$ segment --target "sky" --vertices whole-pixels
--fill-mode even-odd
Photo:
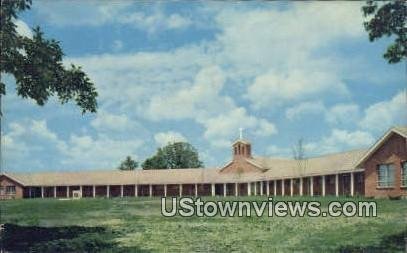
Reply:
[[[381,57],[392,38],[383,38],[371,44],[363,27],[362,2],[243,2],[194,1],[188,2],[74,1],[34,1],[32,9],[21,14],[16,21],[20,35],[31,36],[30,28],[40,25],[47,38],[56,38],[65,52],[64,65],[75,64],[81,66],[95,84],[98,92],[98,113],[81,115],[81,110],[72,103],[62,105],[52,97],[45,106],[39,107],[32,101],[16,96],[14,79],[10,76],[3,76],[8,94],[3,99],[3,152],[2,167],[7,171],[46,171],[115,169],[126,156],[130,155],[140,163],[155,153],[157,148],[173,141],[187,141],[197,148],[200,157],[207,168],[221,167],[231,159],[231,145],[239,136],[239,128],[244,128],[243,137],[251,142],[254,156],[293,157],[292,148],[301,138],[304,142],[305,155],[309,157],[349,150],[369,147],[392,125],[406,125],[406,62],[390,65]]]

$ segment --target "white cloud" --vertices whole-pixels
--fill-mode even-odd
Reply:
[[[179,142],[185,142],[188,140],[180,133],[172,131],[167,131],[169,132],[160,132],[154,135],[154,138],[157,144],[161,147],[166,145],[170,143]]]
[[[376,103],[370,106],[364,111],[364,115],[362,119],[359,124],[361,128],[377,132],[382,132],[395,125],[407,125],[407,94],[405,89],[394,96],[394,97],[389,100]]]
[[[277,132],[275,125],[264,118],[253,115],[246,107],[239,104],[228,94],[227,89],[233,89],[234,83],[247,85],[246,99],[256,108],[268,108],[317,99],[322,103],[328,94],[337,96],[346,95],[348,90],[342,76],[338,73],[335,58],[328,49],[333,42],[344,39],[358,38],[364,34],[360,12],[360,3],[339,3],[332,4],[311,2],[313,3],[296,3],[288,8],[279,10],[226,8],[216,12],[216,19],[218,31],[213,41],[185,46],[165,52],[144,52],[114,55],[110,54],[90,56],[71,59],[84,67],[98,86],[101,102],[107,108],[116,108],[122,112],[130,111],[138,116],[155,121],[192,119],[204,127],[204,137],[213,145],[221,147],[227,146],[236,135],[238,127],[244,127],[258,136],[263,135],[269,136]],[[149,14],[138,12],[122,16],[121,23],[137,23],[154,33],[156,24],[173,23],[169,26],[183,27],[182,23],[178,17],[165,15],[157,11]],[[299,117],[304,110],[295,111],[293,107],[288,117]],[[313,109],[319,110],[318,105]]]
[[[113,22],[130,6],[130,2],[117,2],[113,3],[109,2],[90,0],[91,1],[81,2],[81,4],[73,4],[68,1],[60,1],[38,2],[33,2],[33,10],[35,11],[50,23],[59,26],[80,26],[84,25],[91,26],[99,26],[104,24]]]
[[[335,56],[328,51],[323,54],[317,53],[340,39],[358,38],[364,35],[360,10],[360,3],[335,3],[331,5],[319,2],[306,3],[298,2],[283,10],[276,10],[258,9],[241,11],[234,9],[223,11],[217,16],[217,20],[222,29],[222,33],[217,37],[222,50],[220,54],[226,61],[231,63],[230,71],[234,80],[248,79],[253,80],[247,89],[246,97],[256,109],[282,105],[292,102],[306,100],[328,94],[347,95],[346,85],[339,74],[334,60]]]
[[[30,38],[34,37],[33,36],[33,34],[30,28],[25,22],[20,19],[17,19],[16,21],[15,19],[16,31],[19,35],[24,36]]]
[[[80,169],[84,168],[91,169],[112,169],[116,167],[125,156],[129,155],[136,159],[138,158],[136,152],[144,142],[133,138],[113,139],[105,135],[100,135],[96,138],[86,135],[79,136],[74,134],[72,134],[67,144],[58,150],[64,155],[64,159],[60,162],[67,167],[71,168]]]
[[[293,107],[286,109],[285,114],[287,119],[292,120],[298,119],[307,114],[320,114],[325,112],[325,107],[321,101],[318,101],[314,102],[304,102],[297,105]]]
[[[217,23],[223,30],[218,39],[224,47],[225,53],[231,62],[238,62],[242,67],[251,69],[256,68],[263,72],[269,70],[269,65],[280,66],[301,66],[305,67],[315,62],[309,58],[311,50],[319,50],[340,38],[352,38],[365,36],[362,23],[363,18],[360,12],[361,3],[347,2],[326,3],[322,2],[297,2],[284,9],[259,8],[251,9],[225,8],[220,11],[216,18]],[[311,60],[306,64],[302,65],[305,60]]]
[[[35,167],[40,168],[44,168],[43,160],[40,159],[44,156],[38,157],[38,154],[44,152],[48,146],[61,147],[65,144],[57,138],[56,134],[49,129],[45,120],[24,120],[21,122],[13,122],[9,123],[3,136],[2,135],[3,140],[4,162],[6,170],[12,170],[16,168],[24,168],[24,170],[29,171]]]
[[[32,120],[30,130],[31,130],[33,134],[37,136],[53,142],[58,142],[58,138],[56,134],[49,129],[45,120],[41,120],[37,121],[38,120]]]
[[[99,110],[95,117],[96,118],[91,121],[91,125],[96,129],[100,130],[119,131],[123,131],[132,129],[133,126],[134,128],[135,123],[130,120],[127,115],[123,114],[113,114],[103,110]]]
[[[257,125],[255,132],[254,130],[254,134],[258,136],[262,136],[267,137],[273,135],[277,133],[277,129],[275,125],[267,120],[265,119],[259,119],[258,122],[258,127]]]
[[[186,28],[192,24],[192,20],[177,13],[171,15],[164,13],[158,4],[150,9],[154,10],[150,13],[135,10],[140,9],[140,5],[135,6],[130,2],[115,2],[115,3],[99,1],[88,1],[75,5],[61,1],[56,2],[45,3],[34,3],[34,9],[44,17],[52,24],[60,26],[100,26],[113,23],[120,24],[129,25],[138,29],[147,31],[149,33],[154,33],[160,30],[167,30],[182,29]]]
[[[134,12],[126,14],[116,20],[120,23],[125,24],[130,24],[140,29],[145,30],[149,33],[152,34],[160,30],[165,30],[182,29],[186,28],[192,24],[192,21],[188,18],[187,18],[175,13],[175,14],[168,15],[164,14],[161,10],[155,10],[152,14],[148,14],[141,12]]]
[[[255,135],[259,136],[266,137],[273,135],[277,133],[277,129],[274,124],[270,122],[265,119],[252,116],[248,114],[245,108],[241,107],[238,107],[226,113],[219,114],[218,116],[205,119],[199,122],[204,125],[206,129],[204,133],[204,137],[211,142],[212,145],[218,147],[230,147],[232,141],[237,138],[238,130],[239,128],[243,128],[251,132]]]
[[[97,86],[99,97],[99,101],[106,107],[112,107],[124,110],[132,110],[139,114],[144,115],[146,109],[151,102],[151,97],[160,96],[165,96],[174,93],[174,88],[181,89],[190,85],[195,75],[203,66],[207,66],[209,56],[205,55],[206,47],[194,46],[188,46],[166,52],[144,52],[128,54],[112,54],[96,55],[78,58],[65,59],[67,64],[73,62],[82,66]]]
[[[58,169],[64,168],[73,169],[113,169],[127,154],[137,158],[137,151],[143,143],[141,140],[127,136],[124,138],[117,138],[100,133],[95,137],[87,135],[81,135],[71,134],[68,141],[64,140],[54,132],[49,129],[45,120],[30,120],[19,123],[13,122],[9,124],[7,132],[4,136],[4,146],[7,168],[24,165],[29,161],[27,170],[31,170],[34,165],[42,169],[48,169],[47,165],[40,163],[35,156],[35,152],[39,152],[43,155],[50,152],[56,152],[55,155],[59,155],[57,163]]]
[[[223,111],[228,110],[235,106],[229,97],[221,97],[219,94],[223,87],[225,78],[221,69],[217,66],[210,66],[200,70],[196,76],[193,84],[174,92],[170,92],[163,95],[154,96],[151,100],[147,110],[147,116],[154,120],[171,119],[181,119],[192,118],[198,121],[203,121],[207,118],[218,114]]]
[[[352,23],[352,28],[340,28],[341,23],[334,23],[336,31],[323,40],[319,37],[306,42],[306,46],[303,45],[303,39],[286,33],[283,25],[286,21],[292,26],[297,23],[301,25],[304,33],[311,27],[320,24],[323,17],[319,13],[313,21],[314,15],[301,14],[302,8],[296,6],[293,12],[287,11],[258,10],[241,12],[237,11],[220,11],[217,20],[220,27],[220,32],[214,41],[194,46],[189,46],[162,53],[147,53],[95,56],[76,59],[92,77],[99,87],[100,99],[112,106],[119,106],[123,111],[134,107],[137,114],[157,121],[164,120],[192,119],[205,127],[204,137],[217,146],[226,146],[239,127],[249,128],[257,135],[270,135],[276,132],[274,124],[264,119],[251,116],[244,107],[239,106],[232,98],[222,93],[226,80],[234,80],[246,77],[256,80],[248,87],[246,98],[257,108],[285,104],[292,101],[301,101],[335,91],[335,94],[346,94],[347,90],[346,86],[336,74],[333,68],[328,68],[330,61],[323,58],[310,58],[311,51],[321,45],[319,41],[328,41],[334,38],[358,36]],[[224,131],[217,131],[221,119],[226,119],[231,121]],[[302,21],[292,22],[293,13],[300,14]],[[347,17],[349,12],[339,10],[335,15],[343,14]],[[315,8],[305,7],[308,14]],[[330,6],[323,5],[323,9],[330,9]],[[281,16],[284,22],[276,21]],[[352,9],[347,4],[345,10]],[[302,25],[308,21],[313,24]],[[121,90],[129,91],[124,95]],[[287,45],[290,49],[287,56]],[[140,18],[138,14],[132,18]],[[270,24],[275,28],[270,30]]]
[[[293,150],[289,148],[280,147],[275,145],[271,145],[267,147],[266,150],[267,155],[269,155],[275,157],[279,157],[292,158],[293,154]]]
[[[264,108],[272,106],[277,106],[307,99],[321,95],[335,92],[337,94],[346,94],[348,91],[345,84],[341,81],[332,73],[319,71],[309,72],[294,69],[287,73],[280,73],[273,72],[257,76],[255,80],[248,88],[246,97],[250,100],[255,108]]]
[[[2,146],[3,156],[6,163],[6,168],[11,167],[13,163],[15,163],[29,154],[29,150],[30,150],[29,146],[24,141],[20,141],[19,138],[23,135],[25,130],[23,126],[19,124],[15,123],[9,124],[9,129],[2,137],[3,141]],[[11,166],[7,166],[10,162]],[[36,147],[31,147],[34,148]]]
[[[120,40],[114,40],[113,43],[112,47],[113,51],[117,52],[118,51],[122,50],[123,48],[123,42]]]
[[[353,21],[359,20],[359,8],[357,4],[339,4],[334,12],[331,5],[310,3],[299,3],[286,10],[235,9],[226,8],[216,12],[216,20],[219,32],[213,41],[181,47],[167,52],[150,52],[130,54],[89,56],[72,60],[83,66],[98,86],[101,101],[107,107],[114,107],[124,111],[130,110],[142,117],[157,121],[191,119],[205,127],[204,137],[216,146],[227,146],[239,127],[247,128],[256,135],[270,135],[276,132],[275,125],[264,118],[252,116],[245,107],[239,105],[225,92],[225,86],[228,81],[246,82],[248,85],[246,98],[257,108],[267,108],[273,105],[283,105],[289,102],[307,100],[329,93],[346,94],[347,88],[338,75],[329,57],[311,57],[312,52],[339,38],[351,38],[360,36],[362,28],[354,25]],[[154,24],[161,23],[169,19],[161,17],[160,10],[148,14],[135,12],[122,16],[120,22],[131,23],[140,20],[140,25],[154,27]],[[177,15],[171,17],[174,22],[182,23]],[[337,22],[344,18],[349,18],[344,22]],[[219,125],[225,125],[221,132]],[[316,13],[315,9],[323,10]]]
[[[159,96],[153,97],[146,113],[154,120],[169,119],[181,119],[190,118],[205,126],[204,137],[211,142],[212,145],[220,147],[229,146],[232,138],[240,127],[253,130],[256,135],[264,136],[268,136],[276,133],[276,127],[265,119],[257,118],[248,114],[245,108],[237,106],[230,97],[221,95],[225,79],[222,70],[217,66],[203,68],[197,75],[193,85],[166,96]]]
[[[364,131],[351,131],[336,129],[332,129],[330,136],[324,137],[319,141],[315,142],[306,143],[304,147],[306,151],[310,154],[323,154],[330,153],[352,149],[359,148],[365,148],[373,144],[374,140],[373,136],[369,133]]]
[[[358,105],[353,103],[340,103],[336,104],[329,108],[326,108],[324,104],[320,101],[312,102],[306,101],[308,102],[302,102],[295,106],[286,109],[285,114],[287,119],[291,120],[295,120],[302,119],[304,116],[313,114],[314,115],[320,115],[324,116],[325,121],[331,125],[339,126],[338,125],[343,126],[349,124],[355,125],[360,119],[360,110]]]
[[[337,125],[341,125],[349,123],[354,124],[360,119],[360,110],[358,105],[353,103],[351,104],[339,104],[335,105],[329,109],[326,113],[326,121],[331,124]]]
[[[198,73],[193,84],[177,91],[160,96],[156,96],[152,98],[147,111],[147,115],[152,119],[158,120],[163,119],[201,118],[205,118],[221,111],[227,110],[233,107],[233,104],[230,98],[226,97],[221,97],[219,94],[223,87],[225,79],[223,72],[218,66],[212,66],[201,69]]]
[[[167,27],[170,28],[174,29],[185,28],[191,25],[192,21],[189,19],[178,14],[173,14],[169,16],[167,22]]]

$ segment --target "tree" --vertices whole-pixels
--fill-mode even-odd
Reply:
[[[307,160],[305,154],[305,149],[303,143],[303,138],[299,139],[297,143],[293,148],[293,156],[294,158],[297,162],[297,167],[299,171],[298,171],[302,176],[305,172],[307,165]]]
[[[198,168],[203,167],[203,163],[199,160],[199,156],[197,151],[191,144],[184,142],[176,142],[163,147],[158,149],[155,155],[145,160],[142,165],[142,169],[173,169],[194,168]]]
[[[124,170],[122,171],[129,170],[135,170],[138,166],[138,162],[137,162],[130,157],[132,156],[127,156],[124,161],[123,160],[118,168],[120,170]]]
[[[30,9],[31,4],[31,0],[1,0],[1,16],[0,14],[1,26],[0,30],[1,40],[0,72],[9,74],[15,77],[17,94],[23,98],[30,98],[36,101],[37,104],[41,106],[45,104],[50,96],[56,95],[62,104],[72,100],[81,108],[82,113],[89,112],[96,112],[97,108],[97,93],[94,85],[80,67],[72,65],[68,68],[65,68],[62,61],[63,53],[58,41],[45,39],[39,27],[33,28],[33,37],[31,38],[18,34],[16,30],[16,26],[15,22],[20,12]],[[0,81],[0,97],[6,94],[6,85]]]
[[[364,23],[365,30],[369,33],[369,40],[372,42],[384,36],[388,37],[393,36],[395,37],[394,42],[388,46],[387,50],[383,56],[390,64],[399,63],[403,58],[407,58],[407,28],[406,24],[407,16],[407,1],[403,0],[388,1],[388,2],[378,4],[378,2],[369,0],[362,8],[363,13],[365,17],[372,16],[374,17]]]

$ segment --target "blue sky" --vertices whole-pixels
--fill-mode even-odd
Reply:
[[[13,78],[5,75],[7,94],[3,102],[4,151],[3,166],[7,171],[32,171],[114,169],[126,155],[131,155],[140,162],[154,153],[157,148],[169,142],[181,140],[188,141],[197,148],[206,167],[219,167],[231,159],[231,144],[238,136],[239,127],[244,128],[244,137],[252,142],[255,155],[292,157],[292,146],[302,137],[305,142],[306,155],[310,156],[368,147],[392,125],[406,124],[406,81],[405,64],[390,65],[381,57],[390,40],[383,39],[371,44],[362,25],[361,2],[231,2],[139,2],[122,1],[106,2],[82,1],[71,4],[67,1],[35,1],[32,10],[23,13],[17,23],[19,32],[30,37],[30,27],[40,25],[48,37],[59,40],[66,55],[64,63],[81,65],[94,82],[99,93],[99,113],[81,115],[80,110],[72,104],[61,105],[53,98],[43,108],[16,96]]]

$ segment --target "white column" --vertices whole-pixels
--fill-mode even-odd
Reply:
[[[260,186],[260,194],[262,197],[263,193],[263,181],[261,181]]]
[[[294,195],[293,192],[293,180],[291,177],[290,182],[290,195],[293,196]]]
[[[183,189],[182,184],[179,184],[179,196],[182,197],[182,193]]]
[[[97,197],[96,196],[96,187],[97,186],[93,185],[93,198]]]
[[[339,174],[336,174],[335,177],[335,192],[336,196],[339,196]]]
[[[223,196],[226,197],[227,193],[227,187],[226,189],[227,185],[225,182],[223,185]]]
[[[41,186],[41,198],[44,198],[44,188],[45,187]]]
[[[29,198],[32,198],[32,189],[33,188],[29,187]]]
[[[300,186],[299,192],[300,190],[300,196],[303,196],[303,179],[301,176],[300,181],[300,185],[299,188]]]
[[[149,188],[149,197],[152,197],[152,186],[150,183]]]
[[[198,195],[198,184],[195,184],[195,197],[199,196]]]
[[[313,178],[311,175],[310,180],[310,195],[313,196],[314,195],[313,192]]]
[[[277,180],[274,180],[274,186],[273,184],[274,192],[274,196],[278,195],[277,194]]]
[[[54,198],[58,197],[57,196],[57,189],[55,185],[54,187]]]
[[[67,186],[66,191],[66,197],[69,198],[69,194],[70,188],[71,187]]]
[[[282,195],[283,197],[285,194],[285,180],[281,180]]]
[[[211,186],[211,195],[214,196],[215,196],[215,184],[212,183]]]
[[[247,186],[248,196],[251,196],[251,183],[249,183],[251,182],[247,183]]]
[[[135,197],[138,197],[138,185],[136,184],[134,185],[135,189],[134,191],[135,193]]]
[[[269,196],[270,194],[270,186],[269,188],[270,184],[269,186],[270,182],[268,181],[266,181],[266,185],[267,183],[266,187],[266,191],[267,191],[266,195]]]
[[[238,183],[235,183],[235,195],[237,198],[238,194]]]
[[[164,184],[164,196],[167,197],[167,184]]]
[[[325,175],[323,175],[322,178],[322,196],[325,196],[326,191],[325,186],[325,181],[326,181],[325,179]]]
[[[350,186],[351,196],[354,196],[354,174],[352,171],[350,174]]]
[[[81,199],[83,194],[82,187],[82,186],[79,186],[79,188]]]
[[[108,184],[106,187],[106,192],[107,190],[106,195],[108,199],[110,196],[110,187]]]
[[[124,195],[123,189],[123,185],[120,185],[120,189],[121,197],[122,199]]]
[[[257,182],[254,182],[254,195],[257,195]]]

